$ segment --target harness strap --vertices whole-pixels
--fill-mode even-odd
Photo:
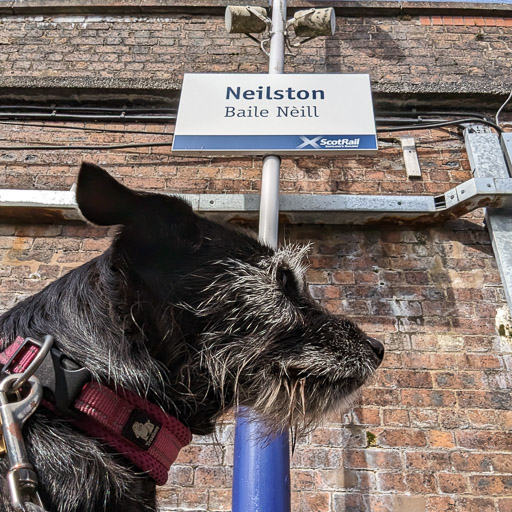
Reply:
[[[43,400],[43,405],[52,410],[57,409],[64,414],[70,416],[77,427],[110,446],[152,477],[158,485],[165,485],[170,467],[177,457],[181,448],[189,444],[192,438],[190,430],[178,420],[165,412],[161,408],[136,394],[118,387],[115,391],[104,385],[91,380],[89,372],[67,358],[67,364],[72,370],[66,370],[62,365],[62,353],[56,349],[52,348],[40,368],[34,375],[41,377],[42,386],[51,389],[54,401]],[[3,366],[2,373],[21,373],[27,368],[40,350],[40,346],[30,338],[24,339],[18,336],[15,341],[0,354],[0,362]],[[50,361],[53,372],[48,370]]]

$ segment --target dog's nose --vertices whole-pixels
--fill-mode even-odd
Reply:
[[[379,360],[379,362],[381,362],[384,356],[385,348],[384,350],[384,345],[379,341],[375,339],[368,336],[367,335],[367,340],[373,350],[377,356]]]

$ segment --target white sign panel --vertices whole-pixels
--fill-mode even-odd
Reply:
[[[212,154],[287,154],[357,152],[369,152],[377,150],[377,142],[369,76],[365,74],[293,74],[271,75],[241,74],[185,74],[183,83],[173,145],[173,152],[187,154],[204,152]]]

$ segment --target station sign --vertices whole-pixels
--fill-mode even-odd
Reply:
[[[185,74],[182,89],[172,149],[175,154],[205,154],[283,155],[374,152],[378,150],[369,74]]]

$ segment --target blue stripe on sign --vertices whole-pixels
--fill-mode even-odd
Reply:
[[[234,150],[241,151],[262,150],[266,151],[277,150],[347,150],[361,149],[366,150],[377,149],[376,135],[328,135],[324,136],[312,135],[211,135],[176,135],[174,139],[173,150]]]

